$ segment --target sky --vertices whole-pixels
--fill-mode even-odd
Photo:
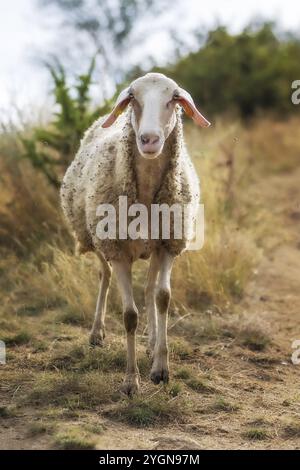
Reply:
[[[48,75],[36,58],[42,58],[51,48],[55,42],[57,31],[51,24],[44,11],[37,8],[37,0],[0,0],[0,119],[8,115],[13,108],[25,110],[29,113],[34,109],[45,106],[49,97],[50,85]],[[170,0],[171,10],[181,28],[187,30],[202,26],[206,28],[213,27],[217,22],[227,24],[232,31],[237,32],[253,18],[275,19],[283,29],[300,31],[300,2],[296,0],[213,0],[186,0],[182,2],[178,1],[178,6],[174,8],[175,1]],[[158,60],[162,60],[163,54],[166,53],[161,45],[162,32],[158,32],[149,41],[147,46],[151,52]]]

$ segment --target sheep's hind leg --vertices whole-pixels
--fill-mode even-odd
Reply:
[[[151,380],[156,384],[159,384],[161,380],[166,384],[169,380],[168,348],[167,339],[167,327],[168,311],[170,300],[171,291],[170,288],[170,279],[174,257],[165,251],[162,251],[160,261],[160,269],[156,292],[156,302],[158,310],[158,317],[157,338],[154,351],[153,359],[153,363],[150,375]]]
[[[139,390],[139,373],[136,358],[136,332],[138,321],[138,311],[133,298],[131,271],[132,263],[126,260],[122,261],[116,261],[112,262],[113,269],[115,273],[119,290],[121,295],[123,307],[124,325],[125,325],[127,340],[127,369],[125,378],[121,390],[128,395],[131,396]]]
[[[100,281],[98,298],[97,301],[95,315],[93,324],[89,339],[90,344],[94,346],[102,346],[105,336],[105,319],[106,309],[107,297],[111,276],[111,268],[107,261],[101,256],[103,255],[98,255],[100,259],[101,264],[101,268],[99,272]]]

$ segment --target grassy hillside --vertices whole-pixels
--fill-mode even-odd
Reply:
[[[188,439],[198,439],[205,431],[198,422],[212,422],[221,416],[226,427],[230,421],[238,423],[235,432],[243,442],[266,441],[276,435],[275,422],[258,417],[258,422],[249,424],[245,417],[252,413],[239,393],[239,387],[251,386],[251,376],[263,367],[277,367],[280,353],[267,319],[257,316],[256,312],[244,313],[245,293],[251,283],[256,283],[262,260],[269,256],[290,236],[286,226],[278,224],[280,201],[274,207],[268,197],[268,186],[274,180],[283,181],[297,170],[300,146],[297,134],[300,119],[293,118],[283,123],[267,119],[258,119],[247,125],[236,122],[217,121],[211,130],[201,131],[191,126],[186,127],[186,139],[201,181],[206,224],[205,246],[200,252],[187,253],[177,260],[172,279],[173,298],[169,324],[172,378],[169,385],[157,388],[147,380],[150,366],[146,353],[146,323],[143,307],[143,289],[147,263],[137,263],[134,276],[136,298],[141,312],[138,333],[139,366],[142,378],[142,395],[132,400],[125,398],[118,392],[125,365],[125,351],[121,310],[115,283],[111,287],[108,309],[106,346],[102,349],[89,349],[88,333],[91,326],[97,293],[97,263],[93,254],[77,257],[73,254],[73,243],[62,217],[56,189],[25,160],[19,158],[21,152],[15,133],[2,134],[0,142],[1,206],[0,210],[1,276],[0,336],[7,344],[7,366],[1,366],[0,415],[13,434],[21,435],[25,447],[92,448],[106,445],[102,443],[116,422],[121,433],[127,429],[162,427],[185,433],[186,446],[192,446]],[[298,434],[290,413],[291,422],[282,422],[282,433],[288,433],[288,427]],[[249,368],[249,377],[237,382],[232,377],[243,372],[243,368]]]

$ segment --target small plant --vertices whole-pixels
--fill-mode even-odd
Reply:
[[[8,346],[18,346],[28,344],[31,340],[31,335],[26,331],[22,331],[13,336],[6,337],[4,340],[5,344]]]
[[[53,431],[54,427],[54,426],[44,422],[38,421],[40,422],[35,422],[31,423],[29,427],[28,426],[27,435],[30,437],[34,437],[39,435],[48,433]]]
[[[238,406],[228,401],[224,398],[222,397],[218,397],[213,404],[211,408],[216,411],[233,412],[238,410],[239,408]]]
[[[243,435],[244,437],[250,440],[264,440],[269,438],[270,436],[268,431],[263,429],[257,428],[252,428],[243,433]]]
[[[72,428],[68,430],[58,433],[55,437],[54,443],[57,448],[64,450],[90,450],[95,449],[96,442],[94,438],[93,438],[87,433],[85,433],[82,429]]]
[[[157,414],[158,409],[156,405],[150,404],[145,401],[135,401],[134,403],[130,404],[127,408],[123,410],[123,416],[126,421],[130,424],[132,424],[143,427],[146,427],[155,423],[158,413]]]
[[[112,416],[133,425],[140,427],[147,427],[153,425],[167,423],[180,420],[184,421],[185,417],[188,413],[188,408],[185,401],[181,399],[180,404],[177,400],[173,400],[167,395],[163,394],[157,395],[157,394],[149,398],[143,398],[136,397],[132,400],[123,402],[119,407],[112,412]]]
[[[192,357],[193,351],[191,347],[186,341],[181,339],[181,340],[177,339],[177,340],[171,342],[170,347],[170,352],[172,356],[176,359],[184,360]]]
[[[196,378],[192,378],[188,380],[187,379],[186,383],[191,389],[197,392],[206,394],[207,393],[214,393],[215,391],[214,387],[213,387],[206,382],[200,379]]]
[[[101,434],[104,432],[105,428],[106,427],[101,424],[91,423],[87,423],[83,425],[85,431],[86,431],[92,434]]]
[[[182,387],[181,383],[177,382],[175,382],[170,386],[169,393],[172,397],[176,397],[177,396],[181,393],[182,389]]]
[[[190,379],[192,374],[191,375],[191,371],[188,368],[184,367],[180,367],[175,373],[175,377],[180,379],[185,380]]]

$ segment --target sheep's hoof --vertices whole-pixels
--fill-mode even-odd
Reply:
[[[105,335],[104,331],[100,331],[99,333],[97,332],[98,333],[91,332],[90,336],[89,337],[89,341],[90,345],[96,347],[96,346],[101,347],[103,347]]]
[[[135,395],[139,392],[140,385],[139,384],[139,378],[137,374],[132,374],[134,375],[130,375],[126,376],[120,390],[123,393],[129,397],[131,397]]]
[[[162,368],[156,370],[156,369],[151,371],[150,376],[151,381],[155,384],[158,385],[161,381],[166,384],[167,383],[169,382],[169,370],[166,368]]]

